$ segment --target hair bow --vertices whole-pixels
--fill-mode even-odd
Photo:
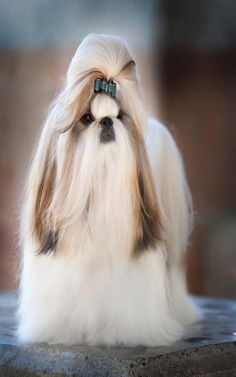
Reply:
[[[113,97],[116,97],[116,93],[117,85],[113,80],[106,80],[105,78],[99,77],[94,81],[94,92],[96,93],[100,93],[100,92],[109,94]]]

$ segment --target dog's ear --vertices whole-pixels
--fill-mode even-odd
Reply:
[[[73,151],[73,143],[77,143],[78,129],[77,124],[81,114],[88,104],[93,93],[91,89],[94,79],[100,73],[93,70],[85,73],[74,86],[69,88],[65,87],[52,105],[51,110],[42,131],[38,145],[32,162],[26,190],[25,201],[22,217],[21,235],[22,241],[29,235],[30,239],[34,239],[35,247],[39,252],[44,253],[49,252],[55,249],[58,242],[58,238],[60,233],[59,226],[60,209],[63,203],[59,203],[56,213],[52,208],[55,190],[55,183],[58,166],[56,166],[56,148],[58,140],[62,134],[70,132],[75,129],[76,131],[69,140],[68,144],[69,151],[66,155],[66,162]],[[81,89],[76,87],[81,84]],[[81,83],[84,79],[83,86]]]
[[[41,174],[35,193],[35,201],[33,210],[34,212],[34,225],[33,223],[36,238],[37,238],[41,246],[39,251],[43,253],[51,251],[55,248],[56,244],[57,237],[56,233],[52,231],[50,221],[49,207],[51,202],[53,193],[56,174],[56,170],[55,161],[52,156],[51,145],[49,145],[47,150],[45,151],[45,155],[43,159],[43,166],[41,167],[40,176]]]
[[[54,249],[56,245],[58,236],[57,232],[53,230],[53,224],[50,220],[49,208],[51,203],[56,175],[56,168],[53,147],[53,134],[48,131],[45,126],[40,137],[39,143],[35,153],[31,164],[30,171],[25,194],[25,204],[22,215],[22,238],[24,239],[28,236],[34,241],[35,249],[39,252],[45,253]]]
[[[158,243],[161,239],[161,227],[160,213],[156,196],[155,188],[148,158],[143,139],[140,135],[136,134],[136,148],[137,162],[136,185],[136,198],[137,196],[135,215],[135,235],[133,252],[133,256],[139,256],[144,250],[151,249],[155,249]]]

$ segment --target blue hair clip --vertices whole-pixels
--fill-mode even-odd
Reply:
[[[113,97],[116,97],[117,84],[112,80],[106,80],[105,78],[99,77],[94,81],[94,92],[97,93],[104,93],[109,94]]]

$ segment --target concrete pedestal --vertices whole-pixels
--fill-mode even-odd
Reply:
[[[126,348],[117,348],[74,346],[69,347],[61,346],[49,346],[45,344],[31,345],[19,345],[14,335],[15,321],[16,293],[9,292],[0,294],[0,377],[18,376],[22,377],[41,376],[54,377],[58,376],[99,377],[126,377],[130,376],[149,377],[187,377],[191,376],[197,377],[201,376],[210,377],[227,377],[236,376],[236,302],[216,299],[195,298],[198,305],[202,308],[203,318],[201,322],[189,328],[183,340],[169,347],[160,347],[148,348],[144,347]]]

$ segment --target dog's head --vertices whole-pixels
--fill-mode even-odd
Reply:
[[[100,222],[122,224],[120,237],[128,237],[132,255],[138,255],[140,251],[155,247],[156,242],[160,239],[160,222],[154,186],[144,142],[144,134],[147,121],[136,75],[135,64],[123,40],[117,37],[92,34],[85,38],[74,55],[68,70],[64,88],[55,101],[43,130],[38,148],[35,155],[28,187],[31,203],[28,207],[32,208],[30,220],[32,228],[42,253],[52,251],[64,236],[68,227],[77,221],[84,224],[89,218],[96,228],[96,209],[103,207],[103,214],[99,213]],[[107,87],[112,84],[113,88]]]

